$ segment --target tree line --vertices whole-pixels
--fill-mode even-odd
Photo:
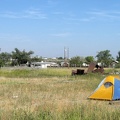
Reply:
[[[45,60],[41,57],[36,57],[38,56],[33,57],[31,56],[35,53],[33,51],[29,51],[27,52],[24,50],[22,51],[17,48],[16,48],[10,53],[4,52],[0,53],[0,67],[5,66],[14,66],[28,63],[29,66],[32,62],[40,62]],[[88,64],[94,61],[101,63],[104,67],[108,67],[112,64],[111,63],[116,61],[119,63],[115,65],[117,66],[115,67],[120,67],[120,51],[119,51],[117,56],[115,57],[117,58],[113,58],[111,52],[110,54],[110,50],[104,50],[99,52],[98,52],[96,56],[95,55],[95,59],[93,56],[80,57],[82,56],[76,56],[66,60],[68,61],[66,62],[69,62],[70,66],[74,65],[78,66],[82,66],[83,62],[84,63]],[[59,64],[60,64],[61,61],[64,61],[64,58],[63,57],[59,57],[53,62],[55,62]]]
[[[82,65],[84,61],[87,65],[88,64],[94,61],[101,64],[103,67],[111,67],[109,66],[113,67],[114,64],[114,68],[115,67],[119,68],[120,66],[120,51],[119,51],[117,56],[115,57],[117,58],[112,57],[112,53],[111,55],[110,50],[104,50],[99,52],[98,52],[96,56],[95,55],[95,59],[93,56],[88,56],[84,58],[80,57],[81,56],[78,56],[71,58],[70,63],[71,65],[77,63],[78,66],[82,66]]]
[[[19,49],[15,48],[14,51],[13,51],[10,53],[4,52],[0,53],[0,67],[5,66],[15,66],[17,65],[21,66],[19,65],[28,63],[30,64],[32,61],[37,61],[35,62],[40,61],[41,61],[42,58],[35,57],[31,58],[33,57],[31,55],[35,53],[32,51],[26,52],[25,50],[21,51]]]

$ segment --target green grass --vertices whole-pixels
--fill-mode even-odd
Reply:
[[[90,104],[86,106],[84,105],[74,104],[76,105],[74,105],[70,108],[63,108],[63,111],[60,112],[56,110],[57,111],[52,111],[52,110],[48,108],[49,109],[43,110],[43,109],[39,107],[37,110],[38,111],[32,112],[30,111],[29,108],[26,110],[20,109],[9,112],[10,113],[5,116],[1,116],[3,115],[5,115],[5,113],[3,112],[0,113],[1,117],[0,118],[2,119],[11,120],[9,119],[14,120],[97,120],[95,119],[99,120],[103,120],[101,119],[108,120],[119,120],[120,118],[119,110],[111,111],[107,110],[106,108],[96,107],[96,105],[90,105]],[[54,109],[56,109],[55,106]]]
[[[119,105],[109,105],[109,101],[89,100],[87,98],[96,88],[101,81],[106,75],[90,73],[85,75],[71,76],[71,73],[72,69],[65,68],[63,69],[51,68],[53,69],[45,69],[41,70],[37,69],[15,69],[17,70],[11,69],[1,69],[0,72],[1,77],[0,78],[0,120],[97,120],[95,119],[100,120],[102,119],[107,120],[119,120],[120,118],[119,109],[120,111]],[[106,73],[108,72],[106,69]]]
[[[6,77],[24,77],[22,78],[31,77],[29,78],[34,77],[32,78],[37,77],[52,77],[56,76],[54,77],[58,76],[56,77],[61,77],[69,75],[70,77],[71,73],[70,69],[61,69],[63,68],[59,69],[54,69],[48,68],[50,69],[11,69],[13,70],[9,69],[10,70],[5,69],[1,69],[0,71],[0,75]]]

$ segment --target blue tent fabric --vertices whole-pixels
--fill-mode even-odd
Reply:
[[[115,100],[120,99],[120,80],[117,80],[115,77],[114,84],[113,96],[113,100]]]

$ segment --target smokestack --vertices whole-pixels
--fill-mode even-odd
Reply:
[[[66,61],[67,57],[67,50],[64,46],[64,58]]]

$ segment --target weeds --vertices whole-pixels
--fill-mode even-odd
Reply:
[[[88,100],[87,98],[94,90],[100,82],[105,76],[104,76],[100,74],[90,74],[78,76],[71,76],[71,70],[69,69],[58,69],[54,68],[56,69],[34,70],[0,70],[1,77],[0,78],[0,119],[3,120],[97,120],[95,119],[100,120],[102,119],[107,120],[120,119],[119,110],[119,106],[111,105],[108,104],[108,101],[102,101]]]

